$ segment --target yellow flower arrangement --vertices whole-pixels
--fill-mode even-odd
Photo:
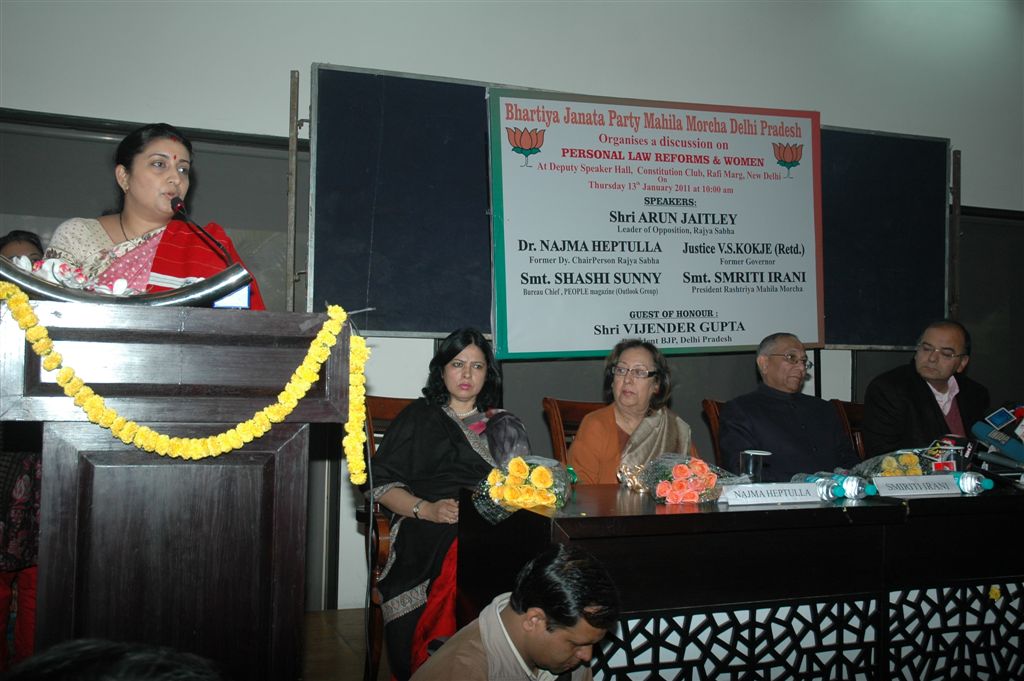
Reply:
[[[530,482],[536,489],[543,490],[549,489],[552,485],[554,480],[550,470],[546,467],[542,466],[537,466],[530,472]]]
[[[487,482],[488,486],[492,488],[503,483],[504,477],[502,473],[499,469],[495,468],[490,473],[487,478]]]
[[[527,487],[520,485],[506,485],[502,487],[502,501],[509,506],[520,508],[526,508],[533,504],[527,503],[526,494]]]
[[[509,475],[524,479],[530,474],[530,468],[523,458],[518,456],[510,459],[508,466],[508,471]]]
[[[536,497],[538,505],[553,507],[555,506],[557,499],[556,495],[549,490],[546,489],[536,490]]]
[[[916,476],[923,475],[923,471],[917,454],[907,451],[902,452],[897,452],[897,456],[886,455],[882,458],[879,467],[879,472],[875,474],[885,477],[896,476]]]
[[[492,501],[514,508],[528,508],[537,506],[560,507],[559,497],[552,489],[556,484],[556,476],[548,465],[537,463],[538,459],[532,459],[536,462],[531,464],[521,457],[514,457],[507,463],[507,474],[496,468],[491,471],[485,482],[488,496]],[[562,483],[559,487],[564,495],[564,471],[560,470]]]
[[[71,368],[62,364],[62,356],[55,351],[47,329],[40,325],[27,296],[19,287],[8,282],[0,282],[0,300],[4,301],[36,354],[42,358],[42,367],[48,371],[58,370],[56,382],[93,423],[110,430],[113,436],[142,450],[176,458],[197,459],[220,455],[237,449],[269,432],[273,423],[282,422],[294,409],[320,375],[321,366],[327,360],[348,315],[340,306],[332,305],[327,309],[328,318],[312,342],[304,359],[278,396],[278,401],[258,411],[249,419],[222,433],[204,438],[173,438],[126,419],[105,405],[103,398],[95,393]],[[350,338],[349,369],[349,409],[343,442],[351,482],[358,485],[366,481],[366,466],[364,457],[365,431],[365,366],[370,354],[364,338],[353,334]]]

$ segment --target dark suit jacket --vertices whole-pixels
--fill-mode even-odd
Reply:
[[[733,471],[740,471],[740,453],[746,449],[766,450],[772,453],[763,463],[762,482],[789,482],[796,473],[812,473],[856,466],[859,460],[832,404],[812,396],[782,392],[760,383],[755,391],[735,398],[724,405],[720,415],[720,444],[726,466]]]
[[[912,360],[909,364],[883,373],[871,381],[866,391],[863,430],[866,455],[872,456],[902,448],[926,447],[933,441],[949,432],[944,416],[928,384],[918,375]],[[956,375],[959,391],[956,400],[965,427],[969,435],[971,426],[987,414],[990,399],[987,388],[960,373]]]

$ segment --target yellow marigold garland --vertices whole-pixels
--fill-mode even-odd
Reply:
[[[348,315],[339,305],[328,306],[328,318],[312,342],[306,356],[278,396],[278,401],[255,413],[253,417],[221,433],[204,438],[186,438],[170,437],[126,419],[105,405],[104,399],[98,395],[77,376],[71,367],[63,366],[61,355],[55,351],[47,329],[40,325],[27,296],[20,288],[10,282],[0,282],[0,300],[4,301],[36,354],[42,358],[42,367],[48,371],[58,370],[56,382],[93,423],[110,430],[112,436],[146,451],[177,458],[198,459],[215,456],[235,450],[269,432],[273,424],[283,421],[294,409],[320,375],[321,366],[327,360]],[[364,338],[354,334],[350,338],[349,375],[349,411],[343,441],[351,482],[358,485],[366,481],[364,453],[365,437],[365,366],[370,354]]]

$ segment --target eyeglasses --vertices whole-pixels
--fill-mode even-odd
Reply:
[[[806,357],[802,357],[795,353],[794,352],[782,354],[777,353],[768,355],[768,356],[781,357],[788,363],[793,365],[802,364],[804,365],[805,369],[809,370],[814,367],[814,363]]]
[[[965,353],[956,353],[950,348],[937,348],[928,343],[920,343],[917,347],[917,352],[930,356],[936,352],[944,359],[949,360],[964,356]]]
[[[611,372],[614,376],[624,377],[628,374],[633,376],[636,379],[642,379],[655,376],[658,374],[658,370],[649,370],[645,368],[631,368],[617,365],[612,367]]]

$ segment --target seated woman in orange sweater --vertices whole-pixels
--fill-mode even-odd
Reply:
[[[616,483],[620,472],[634,472],[649,461],[665,453],[696,453],[692,450],[690,427],[666,406],[671,394],[671,376],[667,360],[653,344],[637,339],[627,339],[617,344],[606,360],[604,383],[605,400],[612,403],[585,416],[569,451],[569,461],[583,484]]]

